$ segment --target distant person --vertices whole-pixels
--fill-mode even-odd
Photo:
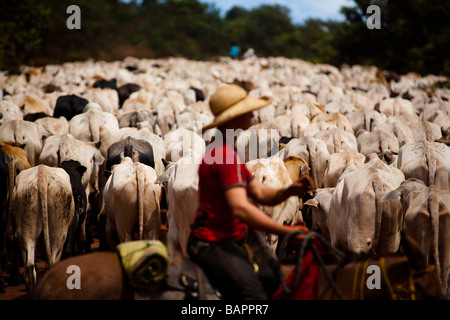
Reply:
[[[244,59],[250,58],[252,57],[256,57],[256,56],[255,52],[253,48],[250,48],[244,53],[243,58]]]
[[[233,59],[237,59],[239,57],[240,51],[239,47],[235,44],[233,44],[230,49],[229,54],[229,56]]]

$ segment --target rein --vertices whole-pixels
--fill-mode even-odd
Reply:
[[[388,289],[390,294],[391,300],[416,300],[416,295],[415,282],[414,278],[418,275],[425,273],[433,272],[435,269],[435,265],[429,265],[421,270],[416,270],[409,268],[408,283],[406,284],[393,285],[390,280],[387,273],[386,265],[386,261],[385,257],[381,257],[379,261],[380,261],[380,268],[383,278]],[[355,300],[357,295],[356,293],[358,284],[358,279],[359,271],[360,267],[363,262],[359,261],[356,266],[353,281],[352,299]],[[360,285],[359,292],[359,299],[364,301],[364,285],[366,280],[364,271],[362,273],[359,285]],[[367,270],[368,265],[371,259],[370,257],[364,261],[364,265],[363,270]]]
[[[421,270],[409,269],[408,283],[409,282],[407,289],[406,287],[401,285],[393,286],[392,285],[387,275],[386,270],[384,263],[385,259],[381,257],[380,261],[380,265],[386,284],[388,287],[392,300],[416,300],[415,291],[415,279],[414,281],[415,276],[420,274],[432,272],[436,269],[434,265],[429,265]],[[404,297],[404,293],[406,293],[407,298]]]
[[[286,283],[282,272],[280,272],[280,278],[281,285],[284,291],[289,294],[294,292],[298,287],[303,259],[306,249],[309,246],[325,273],[326,277],[341,301],[343,299],[341,294],[336,284],[328,270],[321,256],[315,247],[312,245],[310,243],[313,238],[318,239],[323,244],[340,257],[345,259],[345,254],[335,248],[326,240],[319,234],[315,232],[309,232],[305,237],[299,252],[298,257],[297,265],[294,280],[293,288],[289,288]],[[289,239],[293,236],[300,234],[304,234],[304,231],[297,230],[292,232],[285,236],[280,246],[279,257],[280,262],[281,260],[281,255],[287,245]]]

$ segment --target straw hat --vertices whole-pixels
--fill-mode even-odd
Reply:
[[[257,110],[271,103],[271,99],[268,97],[263,97],[259,98],[248,95],[246,91],[241,87],[237,85],[231,84],[219,88],[210,96],[209,104],[211,111],[215,117],[214,121],[210,124],[202,128],[202,132],[211,128],[219,126],[237,117],[252,111]]]

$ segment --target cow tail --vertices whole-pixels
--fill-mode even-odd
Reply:
[[[144,213],[145,185],[145,178],[146,174],[141,165],[138,165],[136,172],[137,176],[137,192],[138,208],[138,212],[139,234],[139,240],[143,240]]]
[[[308,143],[309,159],[309,165],[311,169],[313,177],[312,177],[317,188],[318,188],[322,187],[320,183],[322,179],[319,180],[320,175],[319,174],[319,164],[317,160],[316,162],[317,156],[317,151],[316,146],[315,146],[310,143]]]
[[[430,216],[431,230],[431,239],[432,247],[431,245],[432,255],[438,276],[441,281],[441,270],[439,258],[439,227],[439,203],[438,198],[435,192],[431,192],[431,189],[429,189],[429,193],[428,202]]]
[[[425,152],[426,159],[428,167],[428,186],[435,185],[436,169],[437,166],[436,161],[436,157],[433,150],[432,149],[427,147],[427,152]]]
[[[42,217],[44,240],[45,251],[47,256],[48,262],[50,266],[53,265],[52,254],[51,252],[49,230],[48,215],[47,196],[48,198],[48,188],[46,176],[44,169],[44,165],[39,165],[38,174],[38,197],[40,205],[40,209]]]
[[[339,152],[342,148],[342,137],[339,130],[335,130],[333,134],[333,138],[334,152]]]
[[[364,116],[364,120],[365,120],[364,122],[365,130],[369,132],[371,132],[372,121],[371,116],[367,111]]]
[[[375,215],[375,226],[373,243],[372,248],[372,252],[375,252],[378,248],[379,240],[381,229],[382,218],[383,212],[383,204],[382,200],[381,200],[384,194],[383,187],[382,183],[378,177],[374,177],[372,181],[372,187],[374,191],[375,201],[376,214]]]
[[[90,118],[89,121],[89,129],[91,133],[92,141],[96,143],[100,141],[100,127],[97,120],[98,119],[94,120],[96,118]]]

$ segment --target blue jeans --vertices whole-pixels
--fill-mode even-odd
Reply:
[[[265,300],[269,299],[277,289],[280,282],[279,273],[279,267],[275,261],[269,260],[265,263],[260,263],[258,272],[256,273],[254,267],[250,262],[247,255],[238,242],[233,241],[213,242],[208,242],[197,238],[191,235],[188,242],[187,247],[188,253],[192,261],[201,267],[213,287],[220,292],[223,300]]]

